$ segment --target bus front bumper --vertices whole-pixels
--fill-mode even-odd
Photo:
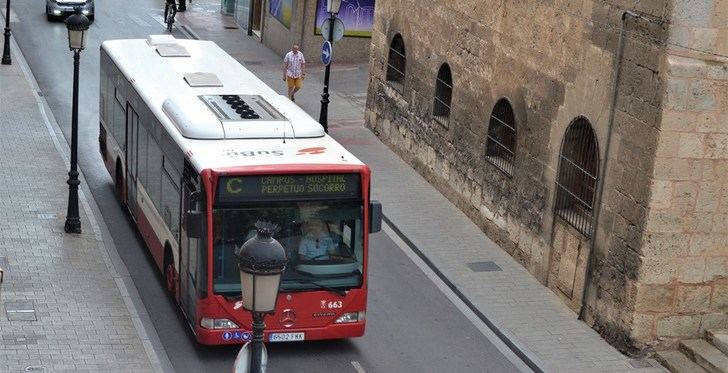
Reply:
[[[360,337],[364,335],[366,321],[343,324],[333,324],[318,328],[308,328],[300,330],[290,329],[270,330],[266,329],[264,333],[264,341],[270,342],[270,334],[283,333],[287,336],[291,336],[303,333],[303,341],[333,339],[342,339]],[[199,327],[195,330],[198,343],[205,345],[227,345],[242,344],[248,342],[252,337],[252,331],[243,329],[212,330]]]

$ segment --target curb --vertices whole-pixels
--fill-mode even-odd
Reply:
[[[94,236],[98,241],[98,249],[102,256],[108,270],[114,280],[121,295],[152,367],[156,372],[173,372],[174,370],[166,352],[162,346],[158,336],[126,268],[120,258],[113,241],[103,239],[110,236],[108,228],[102,219],[97,220],[96,216],[101,213],[93,198],[88,199],[85,195],[92,195],[89,189],[82,171],[79,166],[79,178],[81,182],[79,190],[79,200],[86,215],[89,220]],[[13,62],[17,63],[26,80],[30,85],[40,113],[44,120],[45,125],[57,151],[65,163],[69,164],[70,154],[70,148],[45,98],[39,95],[40,88],[21,50],[14,37],[11,37],[11,51],[13,55]]]
[[[196,40],[200,40],[200,38],[194,30],[189,26],[180,22],[180,31],[188,37],[188,38]]]

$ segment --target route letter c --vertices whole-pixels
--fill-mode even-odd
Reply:
[[[231,194],[237,194],[241,192],[242,191],[242,187],[238,186],[234,186],[233,183],[241,184],[242,180],[235,178],[237,179],[232,179],[227,182],[227,186],[226,187],[227,191]]]

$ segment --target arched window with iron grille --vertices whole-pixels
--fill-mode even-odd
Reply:
[[[390,45],[387,70],[386,75],[386,80],[396,89],[401,92],[402,92],[405,80],[406,62],[406,55],[404,42],[402,37],[399,33],[394,36]]]
[[[495,105],[491,113],[488,130],[486,146],[486,159],[495,166],[509,176],[512,176],[516,142],[516,125],[515,116],[510,102],[505,98],[501,98]]]
[[[440,66],[437,76],[433,110],[433,117],[442,124],[447,127],[449,123],[449,118],[451,106],[452,92],[453,89],[452,84],[452,78],[451,71],[447,63],[445,63]]]
[[[559,163],[559,168],[556,188],[555,215],[563,219],[587,237],[591,236],[594,197],[598,183],[599,155],[597,139],[590,122],[585,117],[576,117],[567,129],[563,140]]]

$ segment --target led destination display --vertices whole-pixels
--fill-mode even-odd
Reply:
[[[218,187],[218,202],[266,201],[271,200],[306,200],[329,199],[346,199],[359,198],[361,194],[360,183],[360,174],[309,174],[307,175],[273,175],[229,177],[221,178]]]

